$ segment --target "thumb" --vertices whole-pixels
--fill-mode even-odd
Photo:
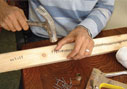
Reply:
[[[66,37],[64,38],[60,41],[58,43],[55,49],[56,50],[58,50],[62,48],[62,46],[68,43],[73,42],[74,38],[73,40],[73,37]]]

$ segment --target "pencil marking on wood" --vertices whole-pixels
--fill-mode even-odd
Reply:
[[[58,51],[52,50],[52,53],[60,53],[67,52],[71,52],[73,50],[71,49],[65,49],[61,50],[56,50]]]
[[[16,61],[23,59],[23,55],[19,56],[17,56],[13,58],[10,59],[11,62]]]

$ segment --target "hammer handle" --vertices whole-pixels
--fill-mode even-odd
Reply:
[[[27,21],[28,25],[33,26],[43,27],[43,29],[46,25],[46,23],[44,22],[38,22],[34,21],[36,22],[31,21]]]

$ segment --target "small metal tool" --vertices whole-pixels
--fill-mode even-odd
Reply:
[[[52,86],[56,89],[71,89],[72,87],[72,83],[70,78],[70,83],[68,84],[62,76],[62,79],[56,79],[56,83],[55,86]]]
[[[34,21],[36,22],[28,21],[27,20],[28,24],[28,25],[33,26],[38,26],[43,28],[47,30],[50,40],[50,42],[56,42],[57,40],[56,29],[55,24],[52,17],[50,15],[42,6],[40,6],[35,10],[37,10],[39,14],[43,16],[45,18],[45,22],[38,22]]]
[[[56,89],[79,89],[77,87],[80,85],[82,78],[80,73],[78,73],[77,72],[76,77],[68,79],[70,80],[68,81],[66,81],[63,76],[61,79],[57,79],[56,77],[56,82],[55,86],[52,86]]]
[[[105,77],[113,77],[123,75],[127,75],[127,71],[121,71],[119,72],[115,72],[109,73],[105,73]]]
[[[117,76],[121,75],[126,74],[126,71],[122,72],[108,73],[104,73],[99,70],[94,68],[91,75],[87,85],[86,88],[87,89],[101,89],[103,85],[104,86],[107,86],[103,88],[116,89],[127,89],[127,84],[122,83],[111,79],[106,78],[109,77]]]

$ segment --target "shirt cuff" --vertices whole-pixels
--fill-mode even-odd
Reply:
[[[93,38],[97,35],[98,35],[99,32],[98,31],[97,24],[91,19],[87,19],[83,20],[80,24],[77,25],[85,26],[83,27],[87,28],[88,32],[91,36]]]
[[[85,28],[85,31],[86,29],[88,33],[91,38],[92,38],[92,34],[91,33],[87,28],[82,25],[77,25],[80,26],[81,26]]]

